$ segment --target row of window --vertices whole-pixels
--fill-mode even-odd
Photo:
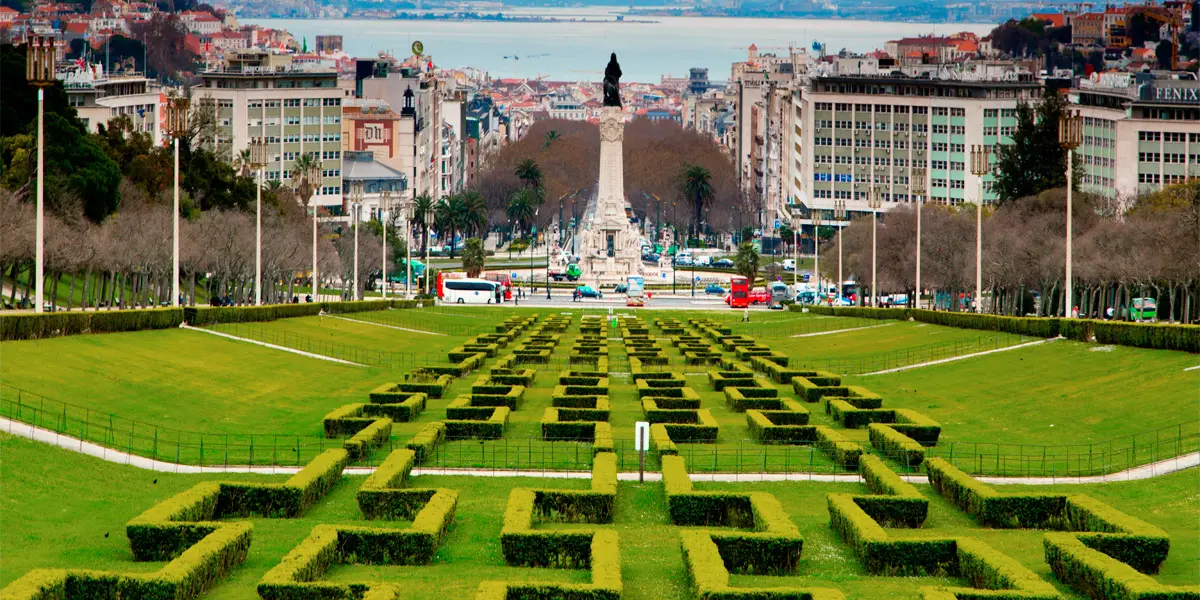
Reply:
[[[1193,143],[1200,143],[1200,133],[1169,132],[1151,131],[1138,131],[1138,141],[1160,141],[1176,143],[1190,142]]]
[[[813,139],[814,146],[821,146],[852,147],[863,149],[868,148],[906,150],[909,149],[909,142],[904,140],[898,140],[894,141],[886,139],[877,139],[873,140],[867,139],[833,138],[815,137]],[[919,150],[923,150],[920,144],[913,144],[913,148]]]
[[[1116,126],[1116,122],[1114,120],[1091,117],[1083,117],[1083,125],[1103,129],[1110,129],[1115,130]]]
[[[1095,185],[1108,188],[1111,188],[1115,186],[1115,180],[1111,178],[1099,176],[1088,175],[1084,175],[1081,182],[1086,185],[1087,184]]]
[[[1083,160],[1084,164],[1088,165],[1092,165],[1105,168],[1115,168],[1115,159],[1103,157],[1087,155],[1084,155]]]
[[[984,118],[997,118],[998,116],[1004,118],[1016,118],[1016,109],[984,109]]]
[[[829,111],[836,110],[842,112],[847,112],[852,110],[862,113],[870,112],[879,113],[910,114],[928,114],[930,108],[922,106],[876,104],[861,104],[818,102],[813,107],[818,111]],[[965,116],[965,110],[961,108],[953,108],[953,116]],[[945,115],[946,107],[936,107],[935,114]]]
[[[256,100],[248,100],[247,107],[252,109],[263,108],[298,107],[302,105],[306,107],[316,107],[320,106],[333,107],[337,107],[342,105],[342,98],[284,98],[286,99]],[[228,107],[232,107],[232,101],[222,100],[221,106],[225,107],[225,102],[229,102]]]
[[[1097,136],[1084,136],[1084,145],[1100,148],[1115,148],[1115,139]]]
[[[1015,126],[1007,126],[1001,127],[991,126],[983,127],[983,134],[986,136],[993,136],[1000,135],[1012,137],[1015,132]]]

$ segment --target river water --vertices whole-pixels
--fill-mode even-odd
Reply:
[[[450,21],[315,19],[250,19],[246,22],[287,30],[298,38],[306,38],[311,49],[318,34],[342,34],[346,53],[356,56],[373,56],[382,49],[406,56],[413,41],[419,40],[438,67],[474,67],[486,70],[494,77],[533,77],[544,74],[551,81],[600,80],[610,52],[617,52],[626,82],[658,82],[663,75],[685,77],[690,67],[708,67],[710,80],[727,81],[731,63],[746,59],[748,45],[756,43],[761,53],[775,52],[786,53],[789,45],[810,49],[814,41],[822,42],[830,53],[843,49],[862,52],[883,48],[887,40],[913,36],[970,31],[983,35],[996,26],[992,24],[938,24],[829,20],[671,17],[636,17],[653,23],[616,22],[610,9],[536,9],[536,14],[561,18],[588,18],[591,22],[532,23],[489,21]],[[503,57],[514,55],[521,57],[516,61]]]

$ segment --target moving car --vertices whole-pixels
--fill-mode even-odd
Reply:
[[[758,289],[751,290],[749,294],[749,299],[751,304],[769,304],[771,299],[771,292],[765,288],[756,288]]]
[[[788,286],[781,282],[773,282],[767,287],[770,294],[768,302],[768,308],[773,309],[783,309],[783,302],[789,299]]]
[[[622,294],[626,293],[628,288],[627,284],[617,284],[614,288],[613,293]]]
[[[594,288],[588,285],[578,285],[576,291],[584,298],[602,298],[601,292]]]
[[[712,262],[710,266],[717,268],[733,268],[734,264],[732,260],[725,258],[721,258],[723,259],[718,259]]]
[[[576,281],[581,275],[581,269],[578,264],[573,263],[568,265],[565,270],[559,270],[553,269],[549,271],[549,277],[555,281],[561,281],[565,280],[570,281]]]
[[[782,261],[782,270],[789,272],[794,271],[796,267],[795,259],[786,259]]]
[[[705,294],[721,295],[726,294],[727,290],[718,284],[714,283],[709,283],[705,289]]]

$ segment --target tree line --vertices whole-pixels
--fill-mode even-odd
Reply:
[[[1159,319],[1193,324],[1200,314],[1200,184],[1181,184],[1139,198],[1129,210],[1118,215],[1105,212],[1107,199],[1076,193],[1073,198],[1073,303],[1083,317],[1123,316],[1133,298],[1148,297],[1157,300]],[[984,293],[992,299],[982,306],[994,315],[1064,315],[1066,204],[1065,188],[1055,188],[984,211],[982,276]],[[928,292],[944,292],[951,298],[973,293],[975,285],[975,206],[924,205],[921,216],[921,288]],[[877,237],[878,295],[905,293],[914,298],[916,247],[916,213],[912,206],[900,206],[880,216]],[[869,298],[872,261],[871,216],[858,217],[842,231],[843,276],[856,280]],[[837,233],[822,243],[821,275],[830,280],[837,279]],[[962,305],[952,301],[947,308],[958,311]]]

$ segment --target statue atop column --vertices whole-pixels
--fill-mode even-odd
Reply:
[[[610,106],[621,107],[622,103],[620,97],[619,82],[622,72],[614,51],[611,55],[610,60],[605,70],[603,84],[604,93],[603,106]]]

